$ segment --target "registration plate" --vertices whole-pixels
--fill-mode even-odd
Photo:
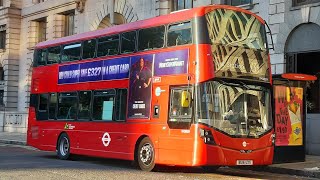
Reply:
[[[253,165],[253,160],[237,160],[236,164],[237,162],[237,165]]]

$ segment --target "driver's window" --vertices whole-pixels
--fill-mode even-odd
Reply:
[[[190,117],[191,115],[191,89],[189,88],[173,88],[175,89],[171,89],[170,108],[170,117],[174,118],[175,117]]]
[[[192,88],[190,87],[175,87],[170,90],[170,102],[169,117],[168,122],[169,128],[174,129],[189,129],[191,124],[192,110]]]

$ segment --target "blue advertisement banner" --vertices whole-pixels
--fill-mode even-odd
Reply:
[[[129,78],[130,61],[130,57],[125,57],[127,58],[122,58],[109,60],[105,60],[90,62],[79,64],[64,65],[59,67],[58,84],[63,84],[83,82],[98,81],[105,80],[120,79]]]
[[[159,53],[155,55],[154,75],[155,76],[168,75],[183,74],[187,73],[187,66],[189,53],[187,48],[183,50],[179,50],[170,52]]]
[[[80,64],[80,77],[79,82],[97,81],[102,80],[102,69],[103,61],[96,61],[94,62],[89,62]]]
[[[149,55],[143,55],[135,56],[131,58],[130,77],[130,82],[129,86],[130,90],[129,93],[128,114],[128,118],[143,118],[145,119],[150,118],[151,102],[151,95],[153,64],[153,60],[154,56],[153,54]]]
[[[103,76],[103,80],[122,79],[127,78],[129,77],[130,63],[130,58],[128,57],[124,58],[121,58],[113,60],[105,60],[103,63],[103,68],[102,72]]]
[[[69,65],[61,66],[59,67],[58,82],[58,84],[64,84],[77,82],[79,81],[80,73],[79,64],[71,64],[73,65]]]

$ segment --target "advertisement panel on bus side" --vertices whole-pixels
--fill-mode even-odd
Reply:
[[[88,62],[79,64],[71,64],[59,66],[58,84],[67,84],[72,83],[87,82],[107,80],[121,79],[128,78],[129,76],[130,61],[130,57],[121,58],[108,60]]]
[[[130,80],[129,104],[128,109],[128,118],[150,118],[151,89],[152,81],[152,74],[155,76],[174,75],[183,74],[187,73],[187,69],[188,57],[189,53],[188,49],[174,51],[158,53],[157,54],[145,55],[131,57]]]
[[[128,114],[128,118],[135,118],[150,119],[150,111],[152,79],[153,76],[178,75],[187,73],[188,69],[189,50],[187,49],[173,51],[142,55],[106,60],[95,61],[78,64],[68,64],[59,66],[58,83],[59,85],[76,83],[91,82],[107,80],[125,79],[129,78],[129,91]]]
[[[152,85],[152,78],[153,66],[154,56],[153,54],[147,55],[135,56],[131,58],[130,79],[130,83],[129,87],[130,87],[129,95],[128,116],[130,118],[149,118],[150,116],[151,89]]]

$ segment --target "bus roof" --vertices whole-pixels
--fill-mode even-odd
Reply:
[[[165,15],[129,23],[119,25],[106,28],[99,30],[91,31],[60,38],[52,40],[41,42],[36,45],[35,49],[50,47],[48,46],[53,46],[58,45],[64,43],[68,43],[75,42],[88,39],[92,39],[98,37],[111,34],[110,35],[118,33],[125,32],[142,28],[146,28],[148,27],[178,22],[201,16],[215,9],[228,9],[246,13],[255,16],[261,23],[265,23],[263,19],[255,14],[247,10],[238,7],[225,5],[212,5],[208,6],[204,6],[185,10],[173,12],[169,14]]]

